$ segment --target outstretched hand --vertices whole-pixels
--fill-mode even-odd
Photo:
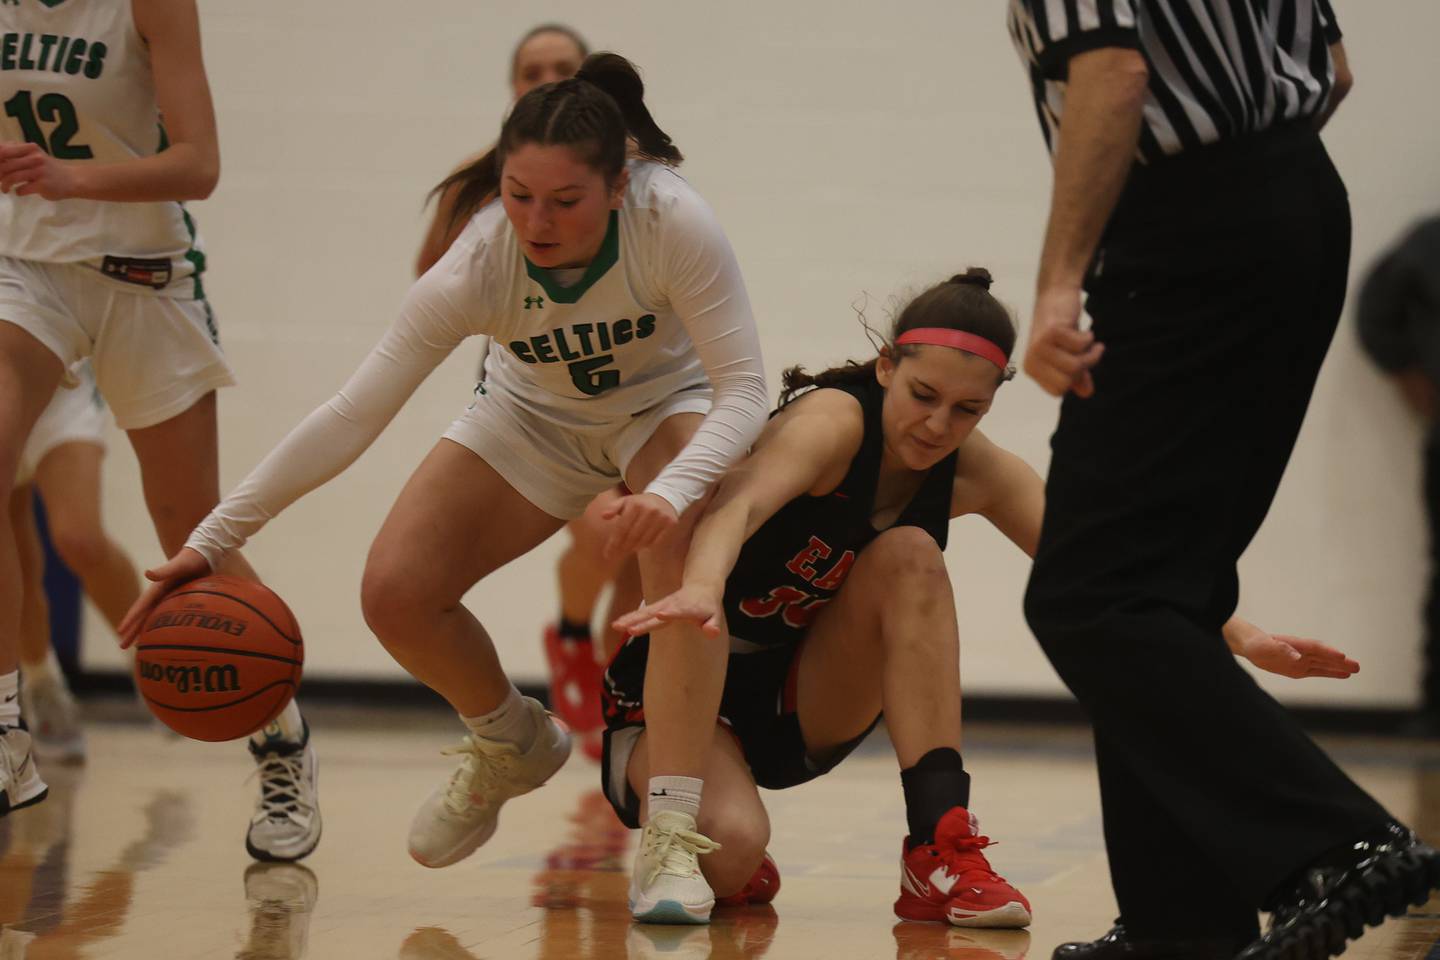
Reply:
[[[707,636],[719,636],[726,631],[722,600],[714,591],[692,586],[683,586],[679,590],[653,603],[647,604],[615,620],[613,625],[615,629],[631,636],[646,634],[669,623],[680,622],[695,622]]]
[[[160,566],[145,571],[146,578],[152,582],[131,607],[117,628],[122,649],[128,648],[134,644],[149,613],[168,593],[182,583],[210,573],[212,568],[201,554],[185,546],[174,556]]]
[[[662,497],[648,492],[621,497],[601,513],[602,520],[613,521],[610,535],[605,548],[606,559],[617,559],[655,544],[675,527],[679,518],[673,506]]]
[[[1340,651],[1314,640],[1286,635],[1272,635],[1261,629],[1255,628],[1241,639],[1239,653],[1258,667],[1269,672],[1292,678],[1320,677],[1338,679],[1345,679],[1360,671],[1359,663]]]

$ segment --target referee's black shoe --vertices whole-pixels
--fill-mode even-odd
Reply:
[[[1323,960],[1343,953],[1348,941],[1359,937],[1367,926],[1377,926],[1388,916],[1403,916],[1410,906],[1424,905],[1433,890],[1440,889],[1440,853],[1418,840],[1410,830],[1393,823],[1370,836],[1331,855],[1305,869],[1298,883],[1282,892],[1274,905],[1269,930],[1239,954],[1236,960]]]
[[[1095,941],[1062,943],[1053,951],[1052,960],[1231,960],[1243,944],[1237,944],[1234,939],[1145,939],[1134,937],[1122,923],[1118,922],[1107,934]]]

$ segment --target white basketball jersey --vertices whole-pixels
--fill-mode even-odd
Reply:
[[[709,384],[687,325],[675,310],[682,302],[693,320],[703,323],[739,306],[748,320],[749,302],[725,304],[744,295],[738,284],[720,283],[734,257],[709,208],[689,184],[666,165],[630,162],[630,182],[622,209],[612,213],[605,240],[593,262],[583,271],[548,271],[529,264],[500,203],[495,202],[478,213],[447,254],[421,284],[441,283],[445,302],[457,309],[455,322],[492,337],[481,391],[508,395],[534,414],[572,431],[612,430],[615,416],[632,416],[679,392]],[[561,286],[555,276],[580,272],[569,286]]]
[[[33,142],[60,160],[114,163],[155,155],[165,146],[147,46],[135,28],[130,0],[0,0],[0,140]],[[130,289],[184,298],[201,296],[199,277],[205,263],[193,222],[179,202],[122,203],[77,199],[50,201],[37,196],[0,195],[0,255],[41,262],[86,264]]]

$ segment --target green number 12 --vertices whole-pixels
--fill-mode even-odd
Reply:
[[[63,95],[55,93],[44,94],[33,106],[30,91],[20,91],[4,104],[6,115],[16,119],[26,140],[39,146],[58,159],[91,159],[94,153],[88,146],[71,144],[70,140],[78,131],[79,126],[75,110],[71,101]],[[47,142],[39,120],[56,124]]]

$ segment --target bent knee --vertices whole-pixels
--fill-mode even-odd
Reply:
[[[770,839],[770,825],[766,816],[745,816],[732,810],[708,811],[703,809],[696,827],[706,836],[720,844],[720,850],[705,857],[702,861],[707,876],[717,896],[724,896],[738,891],[747,883],[762,861]]]
[[[913,526],[900,526],[884,531],[864,549],[862,556],[869,566],[880,568],[886,575],[949,581],[942,550],[931,534],[921,528]]]
[[[571,536],[571,543],[567,551],[576,559],[588,563],[609,565],[609,561],[605,558],[604,551],[608,540],[611,524],[601,518],[597,509],[592,505],[585,513],[569,522],[567,529]]]
[[[371,560],[366,566],[361,583],[361,608],[366,624],[387,646],[413,635],[416,624],[442,612],[448,604],[427,583],[426,578],[396,564]]]
[[[103,531],[97,527],[69,527],[61,525],[51,525],[50,538],[56,554],[75,573],[82,574],[95,569],[103,564],[110,551],[110,543]]]

